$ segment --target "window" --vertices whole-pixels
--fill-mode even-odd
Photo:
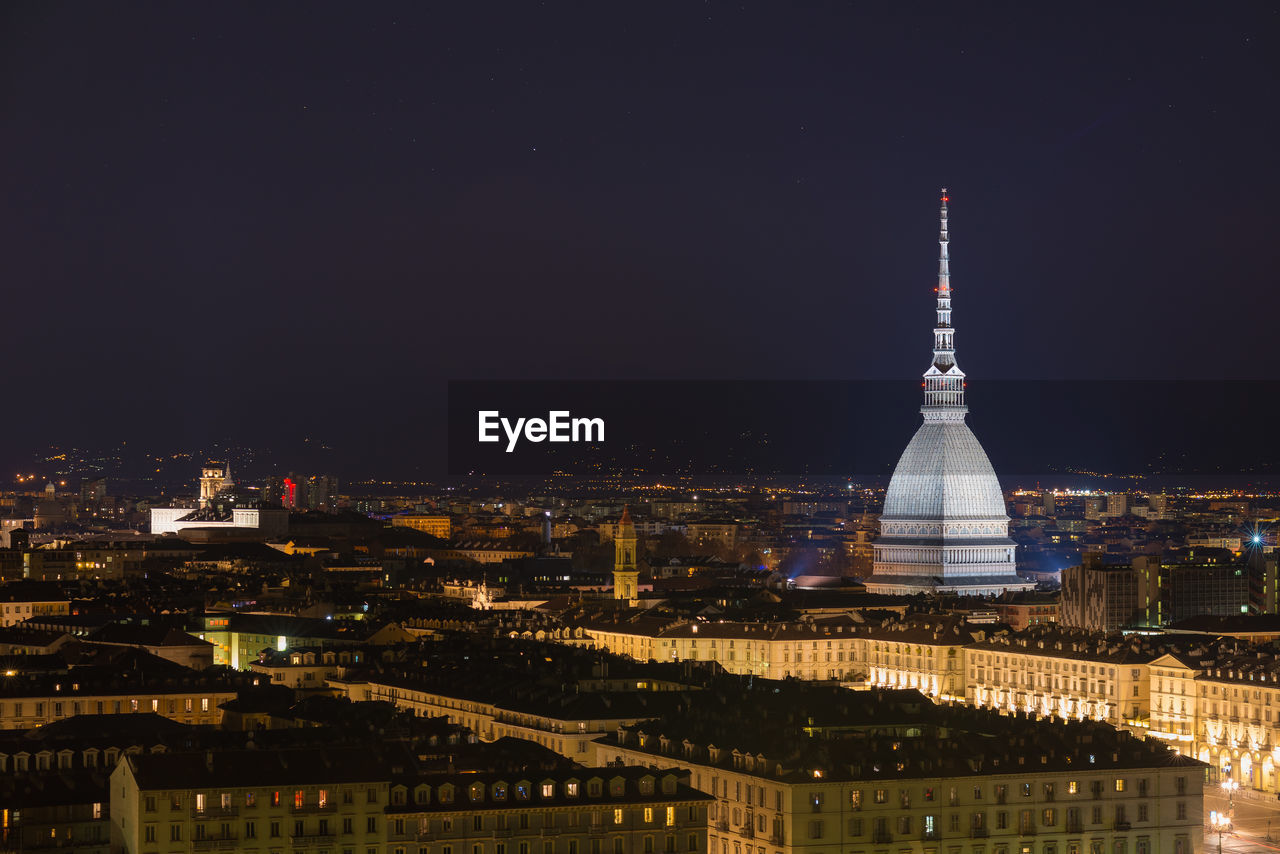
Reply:
[[[144,842],[156,842],[156,826],[153,824],[147,824],[144,829]]]
[[[1125,785],[1126,781],[1122,778],[1116,778],[1114,782],[1114,787],[1116,792],[1125,792]]]
[[[182,837],[182,824],[170,824],[170,841],[181,841]]]
[[[541,796],[544,798],[552,798],[554,795],[554,784],[550,783],[544,783],[541,787]]]
[[[674,826],[675,822],[675,808],[671,806],[666,807],[665,824],[668,827]]]
[[[877,804],[883,804],[887,803],[887,789],[876,789],[874,793],[874,802]]]
[[[851,809],[857,811],[862,809],[862,791],[854,789],[850,793],[850,805]]]
[[[377,830],[377,818],[374,816],[368,816],[366,824],[366,831],[369,833],[375,833]]]
[[[811,792],[809,796],[812,812],[817,813],[821,812],[824,798],[823,792]]]
[[[1176,802],[1176,820],[1186,820],[1187,816],[1186,802]]]
[[[824,835],[824,822],[821,820],[811,820],[808,824],[808,839],[821,839]]]

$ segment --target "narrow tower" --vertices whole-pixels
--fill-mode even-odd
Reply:
[[[636,550],[637,538],[634,525],[629,513],[629,508],[624,507],[615,542],[615,565],[613,573],[614,591],[614,599],[626,601],[630,605],[638,605],[638,571]]]
[[[965,376],[956,363],[949,260],[948,195],[944,188],[941,194],[938,275],[932,361],[923,376],[923,421],[899,460],[888,487],[880,520],[880,535],[873,545],[873,572],[866,582],[869,592],[910,594],[924,592],[989,595],[1035,587],[1016,574],[1015,544],[1008,536],[1008,521],[1001,487],[985,451],[966,423]]]
[[[222,463],[210,461],[203,466],[199,483],[200,487],[199,507],[205,507],[222,492],[231,488],[232,484],[229,463]]]
[[[949,267],[948,200],[947,190],[943,187],[941,195],[939,244],[940,248],[938,278],[936,293],[936,319],[934,331],[933,361],[924,375],[924,405],[921,410],[925,420],[962,420],[967,409],[964,402],[965,376],[956,363],[954,332],[951,315],[951,291]]]

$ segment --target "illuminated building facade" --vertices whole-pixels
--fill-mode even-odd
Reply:
[[[392,517],[391,524],[395,527],[403,527],[429,534],[447,540],[451,534],[451,518],[447,515],[404,514]]]
[[[1030,590],[1035,584],[1016,575],[1015,544],[1008,536],[1009,522],[999,481],[980,443],[966,424],[965,375],[956,364],[949,270],[947,196],[944,188],[940,213],[940,250],[933,360],[923,377],[924,405],[920,408],[924,420],[898,462],[886,492],[878,539],[874,544],[873,574],[865,581],[869,593],[912,594],[921,592],[996,595],[1008,590]]]
[[[972,644],[966,651],[967,681],[967,700],[970,705],[1012,712],[1028,712],[1065,719],[1105,721],[1116,727],[1142,732],[1149,724],[1149,664],[1155,655],[1139,646],[1097,636],[1073,635],[1052,631],[1032,631],[1019,636],[994,638]]]
[[[1205,649],[1192,654],[1163,656],[1151,663],[1151,734],[1216,768],[1221,779],[1235,780],[1241,787],[1280,793],[1280,665],[1275,660],[1228,649],[1220,654]]]
[[[1204,767],[1194,760],[1091,721],[1064,725],[923,704],[913,712],[906,692],[864,693],[818,708],[801,707],[790,719],[771,708],[759,727],[727,711],[715,713],[720,720],[653,720],[622,729],[598,743],[597,762],[618,760],[636,767],[675,767],[691,774],[693,786],[716,797],[709,810],[708,851],[714,854],[817,854],[837,850],[854,854],[881,852],[1029,852],[1033,854],[1194,853],[1202,836]],[[744,707],[756,714],[760,703],[744,702]],[[822,750],[804,749],[818,741]]]
[[[208,506],[218,495],[233,488],[229,464],[210,461],[206,463],[202,468],[199,484],[199,503],[200,507]]]

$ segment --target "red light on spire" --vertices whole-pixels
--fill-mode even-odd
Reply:
[[[949,201],[949,197],[947,195],[943,195],[941,199],[944,203]]]

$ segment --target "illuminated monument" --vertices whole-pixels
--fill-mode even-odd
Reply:
[[[956,364],[951,309],[948,249],[947,194],[942,190],[940,250],[933,362],[924,375],[923,422],[898,461],[888,488],[880,521],[880,535],[873,545],[873,570],[865,585],[870,592],[902,594],[929,592],[981,595],[1034,588],[1034,584],[1016,575],[1015,544],[1008,536],[1008,522],[1002,491],[987,455],[965,421],[965,375]]]

